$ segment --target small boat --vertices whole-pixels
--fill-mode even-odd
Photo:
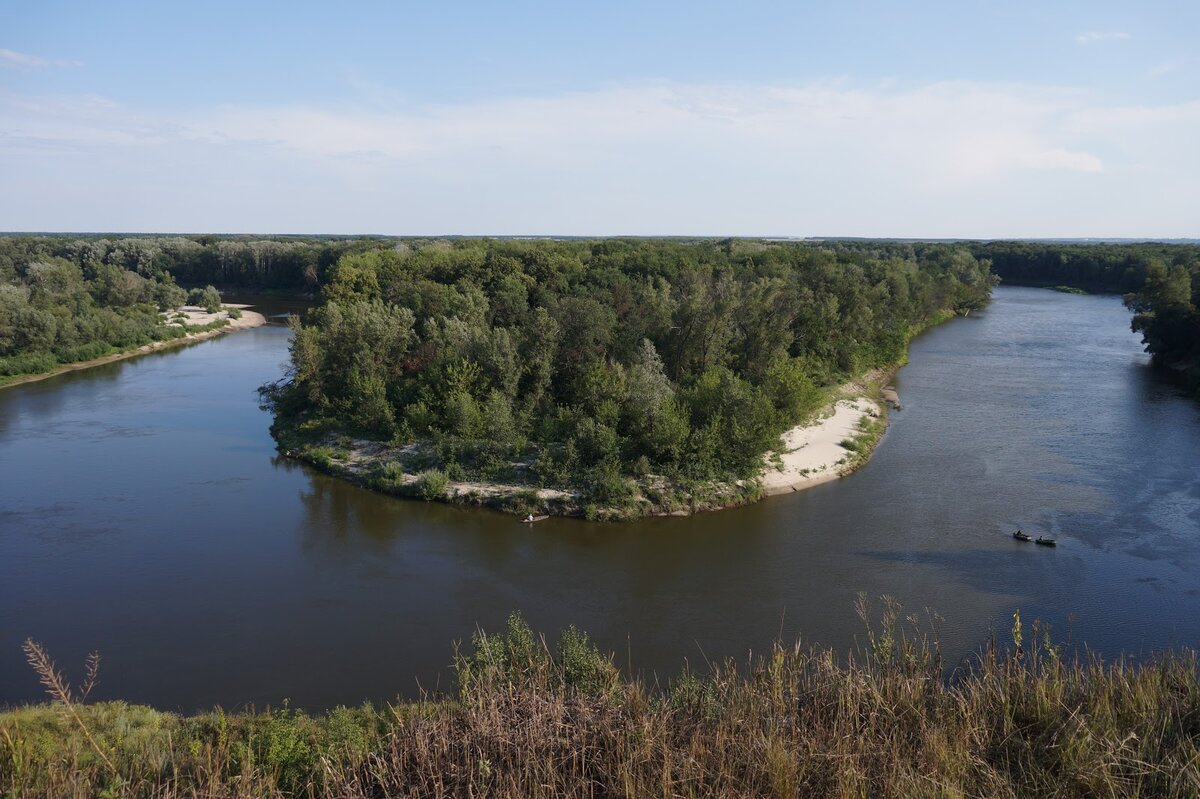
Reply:
[[[520,520],[522,524],[523,523],[529,524],[547,519],[550,516],[546,515],[541,515],[539,516],[529,516]]]
[[[1013,533],[1013,538],[1019,541],[1026,542],[1030,542],[1032,539],[1030,535],[1019,529]]]
[[[1036,540],[1035,543],[1040,545],[1052,547],[1056,547],[1056,540],[1053,538],[1039,536]]]

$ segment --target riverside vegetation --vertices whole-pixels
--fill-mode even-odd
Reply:
[[[778,446],[781,433],[817,413],[845,379],[902,362],[911,336],[934,323],[985,305],[994,282],[987,265],[962,248],[939,248],[917,258],[841,254],[792,243],[650,240],[546,241],[459,240],[421,243],[344,255],[328,273],[321,304],[296,326],[288,376],[262,392],[276,419],[273,432],[287,452],[380,490],[493,504],[522,512],[576,513],[603,519],[688,511],[749,501],[759,496],[763,457]]]
[[[1142,334],[1146,349],[1156,364],[1181,376],[1186,385],[1200,396],[1200,245],[1142,243],[1101,245],[1038,244],[1014,242],[995,242],[972,247],[976,256],[989,258],[997,274],[1008,282],[1123,294],[1126,304],[1134,314],[1131,324],[1133,330]]]
[[[1178,376],[1200,398],[1200,245],[1192,243],[1160,243],[1152,242],[1107,244],[1015,241],[963,242],[976,258],[990,263],[993,273],[1007,284],[1052,288],[1062,291],[1121,294],[1134,315],[1131,324],[1133,331],[1141,333],[1154,364]],[[929,252],[958,244],[862,240],[840,241],[830,240],[819,245],[837,252],[859,253],[873,257],[921,258]]]
[[[21,376],[49,372],[62,365],[87,361],[157,342],[174,340],[227,325],[228,321],[221,318],[205,325],[188,325],[185,313],[167,317],[168,312],[190,302],[214,312],[221,308],[220,293],[211,286],[188,292],[178,286],[170,273],[153,265],[141,271],[116,262],[84,256],[76,261],[53,255],[39,249],[21,246],[18,239],[0,239],[0,385]]]
[[[84,704],[99,662],[90,658],[84,692],[74,693],[41,647],[28,641],[26,652],[55,702],[0,712],[0,791],[11,797],[291,797],[486,796],[492,797],[1093,796],[1195,797],[1200,791],[1200,683],[1195,652],[1182,650],[1139,663],[1086,656],[1067,660],[1044,628],[1024,629],[1017,611],[1008,643],[988,642],[979,655],[948,674],[936,640],[937,617],[919,622],[885,598],[881,618],[870,624],[860,649],[841,659],[827,649],[778,645],[760,657],[716,665],[704,674],[687,671],[665,684],[627,677],[578,630],[566,629],[553,649],[516,615],[500,634],[476,634],[468,651],[455,656],[456,692],[401,705],[340,707],[316,716],[289,708],[182,716],[118,702]],[[865,600],[859,600],[864,621],[875,617]]]

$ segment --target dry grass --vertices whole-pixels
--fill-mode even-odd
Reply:
[[[578,632],[570,629],[553,652],[516,616],[503,634],[475,637],[471,654],[455,658],[460,688],[454,697],[375,709],[338,709],[316,718],[290,711],[182,718],[122,705],[77,705],[78,725],[45,705],[0,715],[0,787],[11,796],[167,796],[476,797],[977,797],[1200,797],[1200,684],[1195,653],[1181,650],[1141,664],[1086,656],[1066,663],[1035,623],[1027,639],[1017,617],[1011,646],[989,645],[970,667],[946,677],[935,641],[889,601],[858,653],[843,659],[825,649],[781,645],[749,666],[726,663],[703,675],[685,673],[664,689],[627,679]],[[89,749],[81,730],[107,749]],[[97,753],[112,751],[111,772]]]

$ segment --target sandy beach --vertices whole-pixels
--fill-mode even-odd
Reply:
[[[248,306],[237,304],[225,304],[224,309],[237,309],[241,311],[241,318],[229,320],[230,324],[217,329],[192,333],[180,338],[154,342],[140,347],[90,360],[64,365],[45,373],[21,376],[0,385],[0,389],[16,385],[43,380],[59,375],[125,359],[168,348],[192,343],[215,337],[226,333],[260,326],[266,323],[266,318],[262,314],[247,310]],[[187,324],[192,326],[205,325],[221,319],[228,319],[227,310],[209,313],[202,308],[191,306],[184,307],[163,316],[173,316],[178,313],[185,313],[188,318]]]
[[[839,443],[846,439],[853,439],[861,432],[859,424],[864,417],[880,417],[883,411],[875,402],[864,397],[839,398],[828,415],[811,425],[795,427],[783,435],[784,449],[777,454],[782,463],[782,470],[773,461],[773,454],[768,455],[762,478],[763,489],[768,496],[797,491],[837,479],[845,474],[850,453]]]

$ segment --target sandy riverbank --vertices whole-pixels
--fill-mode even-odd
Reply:
[[[831,481],[846,475],[866,459],[855,459],[855,453],[842,446],[841,442],[862,436],[864,420],[872,421],[884,418],[884,410],[881,404],[864,396],[845,396],[845,386],[840,397],[821,419],[812,424],[797,426],[783,435],[783,451],[768,454],[761,479],[765,495],[769,496],[793,492]],[[898,407],[899,403],[894,389],[889,386],[882,391],[883,398]]]
[[[241,318],[230,319],[226,310],[208,314],[204,309],[192,306],[186,306],[169,314],[183,313],[188,316],[188,326],[200,326],[224,319],[228,320],[229,324],[220,328],[192,333],[180,338],[159,341],[129,350],[86,361],[63,365],[48,372],[32,375],[24,375],[0,384],[0,389],[46,379],[69,372],[81,370],[169,348],[197,342],[231,332],[260,326],[266,323],[266,317],[257,312],[246,310],[247,305],[225,304],[224,309],[237,309],[241,311]]]

